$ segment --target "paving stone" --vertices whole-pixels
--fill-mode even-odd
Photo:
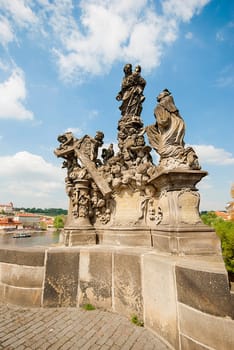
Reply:
[[[22,308],[12,305],[0,304],[0,350],[100,350],[168,350],[167,346],[160,341],[154,334],[144,328],[137,327],[131,323],[128,319],[123,316],[109,312],[100,310],[88,311],[76,308]]]

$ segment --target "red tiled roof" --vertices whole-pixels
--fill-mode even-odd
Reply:
[[[22,224],[18,221],[14,220],[10,218],[11,219],[7,218],[0,218],[0,225],[6,225],[6,224],[11,225]]]
[[[40,215],[31,213],[16,213],[15,216],[22,217],[40,217]]]
[[[228,219],[229,217],[228,213],[220,211],[215,211],[215,214],[218,216],[223,218],[224,219]]]

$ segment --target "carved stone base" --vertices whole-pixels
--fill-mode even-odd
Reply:
[[[165,171],[160,174],[151,181],[160,191],[160,195],[158,205],[162,213],[162,218],[160,224],[152,229],[152,239],[154,248],[158,250],[176,254],[192,254],[196,255],[207,254],[214,254],[221,255],[220,241],[213,228],[203,224],[199,214],[199,209],[200,197],[196,185],[203,177],[207,175],[206,171],[175,169],[173,170]]]
[[[160,225],[155,229],[152,230],[152,235],[153,247],[158,250],[168,252],[173,254],[182,255],[221,255],[221,248],[220,241],[218,237],[213,229],[203,224],[197,225],[185,225],[177,226]]]
[[[92,226],[85,226],[77,228],[69,227],[65,228],[64,231],[62,235],[62,243],[66,246],[90,245],[95,245],[97,242],[97,238],[95,230]]]
[[[120,246],[132,246],[151,247],[152,245],[150,230],[149,228],[126,228],[120,227],[122,228],[111,228],[103,230],[104,229],[97,229],[98,240],[99,244],[107,245]]]

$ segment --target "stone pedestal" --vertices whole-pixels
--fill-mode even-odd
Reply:
[[[180,170],[171,170],[161,173],[151,181],[160,191],[160,195],[158,205],[162,213],[162,220],[156,227],[152,229],[152,239],[154,248],[159,250],[176,254],[221,254],[220,241],[213,229],[202,223],[199,214],[199,209],[200,197],[198,191],[195,186],[203,177],[207,175],[206,171],[190,170],[186,171]]]
[[[105,228],[95,228],[98,235],[98,239],[100,244],[105,244],[119,246],[137,246],[150,247],[152,246],[151,239],[150,229],[143,214],[141,210],[142,202],[144,198],[140,193],[140,191],[132,191],[126,188],[125,187],[114,196],[115,202],[115,207],[112,219],[110,224]]]
[[[71,197],[70,202],[69,211],[63,234],[62,235],[62,241],[65,246],[88,245],[92,244],[96,244],[96,233],[94,228],[90,221],[89,214],[89,205],[90,201],[89,190],[89,181],[84,179],[76,179],[74,182],[75,188]]]
[[[98,241],[99,244],[108,245],[120,246],[145,247],[150,247],[152,246],[150,230],[149,227],[138,227],[134,228],[128,227],[114,228],[116,227],[111,227],[108,229],[97,229]]]
[[[97,238],[95,230],[92,226],[83,226],[79,227],[69,227],[65,228],[63,233],[62,234],[62,242],[63,242],[65,246],[89,245],[92,245],[97,243]]]

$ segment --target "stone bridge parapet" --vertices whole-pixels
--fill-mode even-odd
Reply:
[[[98,307],[118,313],[130,318],[134,315],[144,322],[144,326],[156,333],[174,349],[232,349],[234,342],[234,317],[233,296],[230,290],[226,271],[221,256],[181,256],[159,252],[154,249],[138,247],[133,248],[97,245],[93,246],[69,247],[23,248],[11,248],[1,247],[0,252],[0,301],[28,307],[79,307],[88,303]]]

